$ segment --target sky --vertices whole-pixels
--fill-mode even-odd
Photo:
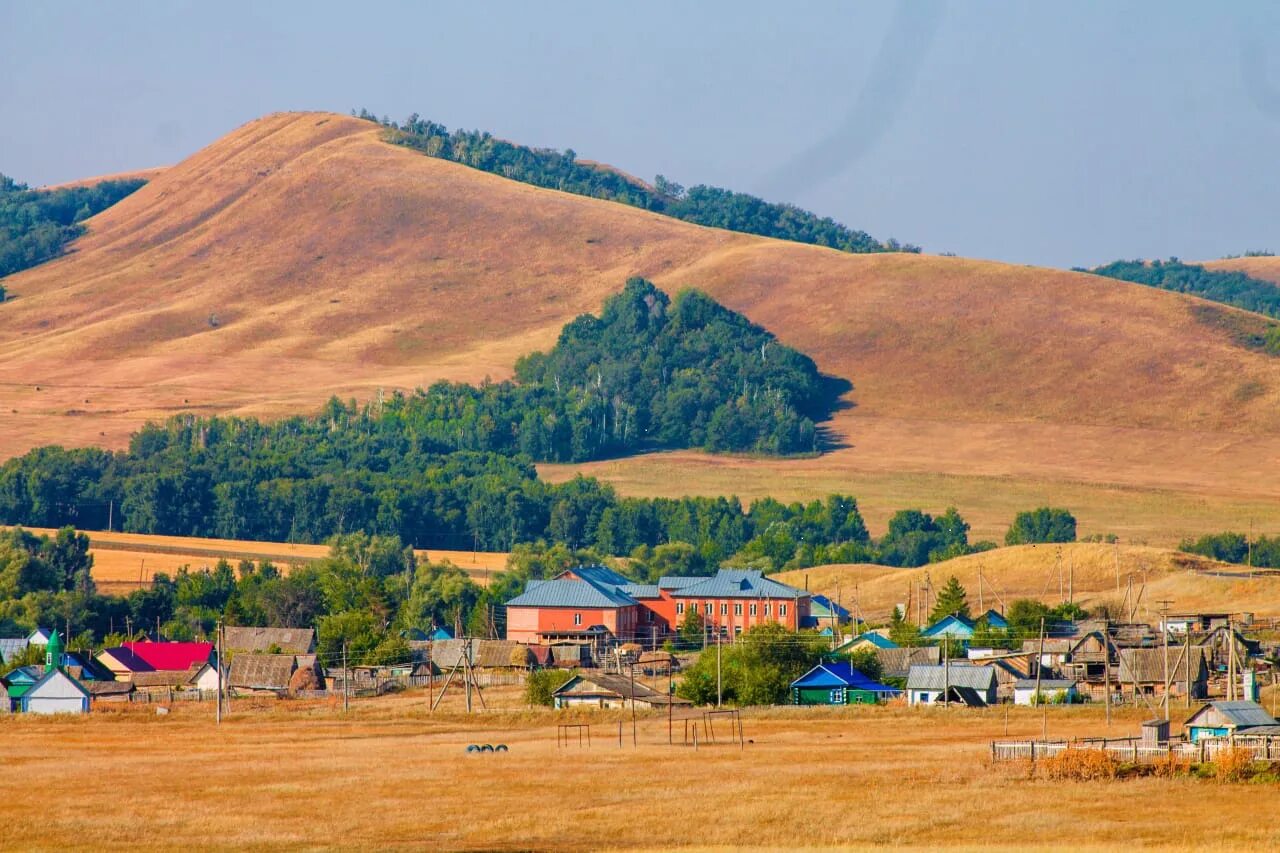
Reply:
[[[873,2],[422,3],[237,2],[35,3],[0,0],[0,171],[33,185],[177,162],[248,120],[279,110],[365,108],[400,120],[411,113],[528,144],[568,149],[639,176],[721,186],[799,205],[881,238],[893,237],[931,251],[1059,267],[1094,265],[1123,257],[1206,259],[1263,248],[1280,252],[1280,169],[1280,4],[1264,2],[1032,2],[1028,0]]]

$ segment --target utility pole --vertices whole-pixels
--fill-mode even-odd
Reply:
[[[1185,685],[1184,702],[1187,709],[1191,708],[1191,662],[1190,658],[1191,654],[1191,632],[1187,631],[1184,638],[1185,676]]]
[[[349,711],[349,695],[350,669],[348,665],[347,643],[345,638],[342,645],[343,669],[343,708],[344,712]]]
[[[950,688],[949,675],[949,645],[948,638],[944,635],[941,642],[943,654],[944,674],[944,679],[943,700],[944,708],[949,708],[949,692]]]
[[[1164,694],[1163,698],[1164,712],[1164,717],[1167,722],[1170,718],[1170,674],[1169,670],[1168,619],[1168,600],[1160,600],[1161,629],[1163,652],[1164,680]]]
[[[113,529],[113,499],[109,501],[109,509],[108,528],[108,532],[111,532]]]
[[[216,723],[220,725],[222,718],[222,665],[223,661],[222,642],[222,621],[218,618],[216,628],[217,632],[216,637],[217,641],[217,645],[215,653],[215,665],[217,673],[216,710]]]
[[[1106,725],[1109,730],[1111,722],[1111,703],[1112,699],[1110,687],[1110,654],[1111,646],[1109,630],[1109,620],[1104,620],[1103,633],[1104,677],[1104,695]]]
[[[1074,551],[1068,554],[1069,561],[1068,574],[1068,604],[1074,604]]]
[[[982,567],[980,563],[978,567],[979,595],[979,609],[981,613],[985,615],[986,611],[984,599],[983,576]]]
[[[1228,661],[1227,700],[1230,701],[1235,699],[1235,660],[1234,637],[1234,629],[1233,618],[1229,617],[1228,624],[1228,634],[1227,639],[1229,644]]]
[[[1116,594],[1120,595],[1120,552],[1118,538],[1114,547],[1114,567]]]
[[[636,702],[635,664],[633,660],[629,665],[630,675],[630,686],[631,694],[630,699],[633,747],[637,746]]]
[[[721,637],[718,629],[716,635],[716,667],[717,697],[716,706],[718,710],[721,706],[722,700],[722,666],[721,643]]]
[[[1036,683],[1033,695],[1034,701],[1043,702],[1043,698],[1041,694],[1042,673],[1044,653],[1045,631],[1045,618],[1042,616],[1040,620],[1039,647],[1036,670]],[[1042,737],[1048,732],[1042,732]],[[1047,717],[1045,727],[1047,729]]]

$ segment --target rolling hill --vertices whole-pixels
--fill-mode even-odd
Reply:
[[[962,557],[918,569],[898,569],[875,565],[834,565],[795,570],[771,576],[781,581],[840,599],[847,608],[856,602],[866,620],[887,621],[892,607],[907,602],[908,592],[930,582],[936,594],[954,574],[965,588],[972,613],[980,613],[987,608],[1001,609],[1017,598],[1032,598],[1053,605],[1069,598],[1087,608],[1102,602],[1123,605],[1141,621],[1156,622],[1161,600],[1168,600],[1172,609],[1231,612],[1249,611],[1264,617],[1280,617],[1280,572],[1261,570],[1251,574],[1246,567],[1221,563],[1200,556],[1160,548],[1083,543],[1060,545],[1023,545]],[[919,592],[912,593],[910,618],[915,621]]]
[[[981,503],[989,482],[1033,483],[1049,499],[1072,483],[1091,490],[1104,516],[1136,490],[1201,508],[1196,525],[1253,517],[1280,525],[1280,360],[1246,350],[1194,318],[1195,299],[1077,273],[957,258],[904,254],[858,255],[700,227],[625,206],[524,185],[384,143],[375,124],[328,113],[287,113],[252,121],[175,166],[155,173],[147,186],[90,221],[90,230],[67,256],[5,281],[14,299],[0,307],[0,458],[46,443],[121,445],[142,421],[182,411],[276,414],[314,410],[328,395],[371,397],[378,388],[410,388],[440,378],[471,380],[509,376],[517,356],[551,344],[565,321],[598,307],[630,275],[642,275],[670,290],[693,284],[813,357],[821,369],[854,382],[847,406],[826,427],[835,451],[811,460],[760,460],[665,454],[659,459],[666,493],[779,490],[798,496],[841,488],[856,492],[860,478],[916,477],[918,485],[891,489],[895,505],[945,503],[933,477],[960,478]],[[585,471],[641,480],[652,456],[547,471],[554,478]],[[1122,534],[1167,538],[1143,522]],[[1085,518],[1082,530],[1113,527],[1110,517]]]
[[[1270,281],[1280,284],[1280,257],[1272,256],[1252,256],[1208,261],[1201,264],[1208,269],[1239,271],[1253,277]]]

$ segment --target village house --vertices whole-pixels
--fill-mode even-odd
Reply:
[[[1213,701],[1202,706],[1185,721],[1183,727],[1192,743],[1207,737],[1226,737],[1237,734],[1280,734],[1280,724],[1257,702],[1246,700],[1230,701]]]
[[[1117,691],[1133,696],[1163,696],[1167,685],[1170,695],[1197,699],[1206,697],[1208,680],[1207,649],[1203,646],[1170,646],[1167,650],[1160,648],[1122,648],[1118,650],[1118,665],[1112,674]]]
[[[882,678],[906,679],[913,666],[923,665],[927,666],[940,664],[942,660],[941,649],[937,646],[874,648],[874,653],[881,666]]]
[[[98,654],[95,659],[112,674],[113,679],[120,681],[131,681],[135,674],[145,672],[155,672],[154,668],[129,648],[122,646],[106,648]]]
[[[558,709],[574,707],[625,708],[634,706],[648,708],[666,708],[670,706],[687,706],[692,704],[686,700],[655,690],[642,682],[625,676],[597,672],[589,675],[581,674],[575,675],[553,693],[554,706]]]
[[[951,700],[978,707],[995,704],[997,700],[997,684],[994,670],[986,666],[976,666],[966,663],[955,663],[936,666],[912,666],[908,675],[906,690],[909,705],[936,704],[943,702],[944,694]]]
[[[794,631],[810,620],[810,594],[764,577],[758,570],[721,569],[712,577],[663,577],[655,584],[636,584],[604,566],[590,566],[568,570],[548,581],[531,580],[523,593],[507,602],[507,640],[544,644],[572,640],[598,649],[618,643],[635,642],[653,647],[676,632],[689,613],[696,613],[709,634],[731,639],[759,624],[778,623]]]
[[[873,680],[847,662],[836,661],[819,664],[791,683],[791,697],[793,705],[830,705],[873,704],[902,695],[901,691]]]
[[[237,695],[266,695],[283,696],[288,693],[291,680],[297,668],[297,656],[290,654],[274,654],[240,653],[230,659],[228,677],[229,685]]]
[[[50,667],[40,678],[25,691],[20,700],[21,712],[26,713],[41,714],[88,713],[91,706],[91,695],[85,687],[59,667]]]
[[[316,645],[315,630],[311,628],[283,628],[228,626],[223,629],[222,649],[227,658],[239,652],[305,655],[314,653]]]
[[[837,659],[842,656],[846,657],[853,652],[863,649],[889,649],[898,648],[897,644],[880,633],[872,632],[866,632],[850,639],[833,649],[830,654],[833,659]]]

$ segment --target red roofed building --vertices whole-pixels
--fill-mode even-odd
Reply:
[[[204,642],[144,642],[127,642],[122,645],[157,671],[182,671],[190,669],[193,664],[202,665],[211,661],[214,647],[212,643]]]

